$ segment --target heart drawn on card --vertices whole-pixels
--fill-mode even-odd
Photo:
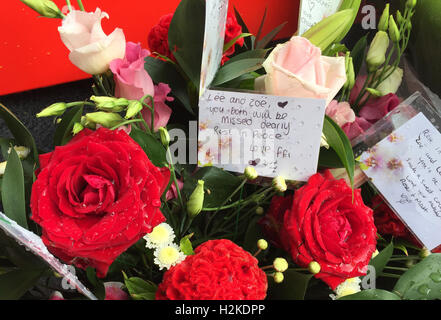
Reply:
[[[284,101],[286,102],[278,102],[278,106],[281,108],[285,108],[287,106],[288,102],[289,101]]]
[[[257,166],[260,162],[260,158],[257,158],[259,159],[251,160],[249,161],[249,165],[253,166]]]

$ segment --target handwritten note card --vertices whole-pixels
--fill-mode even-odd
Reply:
[[[261,177],[274,177],[280,175],[287,179],[305,181],[316,172],[325,110],[325,100],[285,97],[225,91],[207,90],[199,102],[199,118],[198,161],[200,166],[213,165],[230,171],[242,173],[247,166],[254,166]]]
[[[299,20],[298,35],[302,35],[306,31],[315,24],[322,20],[324,18],[329,16],[333,14],[337,11],[341,4],[342,0],[302,0],[301,2],[299,16]]]
[[[362,168],[375,186],[382,194],[403,221],[430,251],[441,244],[441,134],[423,114],[418,114],[372,148],[361,155]]]

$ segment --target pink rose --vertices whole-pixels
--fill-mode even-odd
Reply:
[[[94,75],[101,74],[108,70],[110,62],[115,59],[124,57],[125,49],[125,37],[122,29],[116,28],[110,35],[106,35],[102,29],[101,24],[101,20],[105,17],[110,18],[106,13],[97,8],[95,12],[91,13],[75,10],[72,11],[63,19],[62,24],[58,29],[62,41],[70,51],[69,58],[72,63],[84,72]]]
[[[126,51],[124,59],[115,59],[110,64],[110,70],[114,73],[115,87],[115,97],[122,97],[131,100],[138,100],[147,94],[153,97],[154,95],[154,85],[152,79],[144,68],[144,59],[151,54],[148,50],[142,48],[140,44],[136,44],[132,42],[127,42],[126,47]]]
[[[345,57],[332,57],[322,56],[320,48],[316,47],[307,39],[302,37],[294,36],[291,40],[283,44],[279,44],[272,52],[263,65],[266,71],[266,75],[257,79],[256,86],[257,91],[263,89],[266,93],[284,96],[291,96],[308,98],[325,99],[328,105],[343,86],[346,81],[345,61]]]
[[[340,102],[340,103],[336,100],[332,100],[330,104],[327,106],[326,110],[326,114],[330,117],[341,127],[345,125],[346,123],[350,123],[354,122],[356,117],[354,112],[348,102]]]
[[[171,97],[166,96],[171,92],[170,87],[166,84],[160,83],[154,87],[154,130],[157,131],[161,127],[165,127],[167,124],[170,118],[172,110],[167,106],[165,102],[175,100]],[[151,122],[151,111],[145,108],[142,112],[144,119],[149,126]]]

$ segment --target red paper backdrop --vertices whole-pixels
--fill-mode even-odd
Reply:
[[[57,28],[61,23],[60,19],[39,18],[37,13],[27,7],[18,0],[2,1],[0,13],[0,95],[42,87],[88,78],[90,75],[84,73],[71,64],[68,58],[68,51],[59,38]],[[99,0],[82,0],[87,11],[94,11],[97,6],[109,14],[110,20],[103,19],[103,28],[106,33],[110,33],[116,27],[123,28],[127,41],[140,42],[147,48],[146,38],[151,27],[156,24],[162,15],[174,11],[180,0],[153,1],[139,0],[109,1]],[[278,37],[289,37],[297,30],[299,0],[230,0],[230,7],[235,6],[239,11],[252,32],[256,33],[266,6],[268,10],[264,32],[268,32],[284,21],[289,21]],[[65,0],[53,0],[66,14],[67,10]],[[76,4],[76,0],[71,0],[72,4]]]

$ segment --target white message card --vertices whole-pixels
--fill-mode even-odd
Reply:
[[[403,221],[420,241],[430,250],[434,249],[441,244],[441,134],[427,118],[422,113],[418,114],[370,149],[362,154],[360,158],[362,168],[373,184]]]
[[[299,16],[298,35],[301,35],[305,32],[311,27],[325,18],[337,12],[341,4],[342,0],[301,0],[301,3],[299,12]]]
[[[229,171],[243,173],[246,166],[253,166],[261,177],[275,177],[280,175],[289,180],[306,181],[312,175],[316,173],[325,111],[325,100],[287,97],[229,91],[206,90],[199,103],[198,165],[203,166],[213,165]]]

